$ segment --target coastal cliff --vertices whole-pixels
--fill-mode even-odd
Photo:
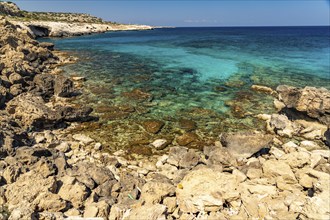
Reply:
[[[264,95],[273,97],[278,112],[271,115],[263,114],[254,116],[265,120],[265,130],[245,132],[219,134],[219,139],[213,143],[196,149],[189,144],[196,140],[194,133],[188,132],[178,137],[174,145],[161,153],[132,160],[127,157],[128,152],[121,150],[110,154],[100,142],[78,132],[68,132],[81,122],[98,119],[91,117],[92,109],[87,106],[79,106],[71,102],[82,93],[77,86],[86,79],[78,77],[67,77],[61,73],[60,66],[75,61],[75,58],[54,50],[54,44],[37,42],[29,31],[1,17],[0,22],[0,199],[0,219],[70,219],[99,217],[105,219],[246,219],[329,219],[330,211],[329,205],[330,157],[329,144],[330,92],[324,88],[280,86],[275,89],[258,85],[252,86],[252,90]],[[149,120],[142,125],[148,134],[156,133],[165,126],[163,122]],[[163,138],[153,141],[150,147],[157,149],[165,149],[169,144]],[[140,91],[133,94],[146,98],[146,94]]]
[[[87,14],[77,13],[66,13],[44,12],[29,12],[20,10],[18,6],[13,3],[4,2],[0,2],[0,15],[7,16],[7,19],[14,24],[17,25],[26,30],[35,37],[62,37],[77,36],[95,33],[101,33],[109,31],[138,30],[149,30],[154,28],[147,25],[137,25],[117,24],[119,23],[105,21],[101,19]]]

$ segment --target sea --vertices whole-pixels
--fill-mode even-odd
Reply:
[[[87,80],[82,88],[82,95],[77,97],[73,102],[83,105],[88,104],[94,108],[94,115],[98,120],[85,123],[78,128],[80,132],[86,133],[102,143],[111,151],[130,148],[134,146],[147,146],[156,139],[168,139],[175,146],[177,137],[185,133],[194,133],[204,145],[212,145],[223,132],[255,130],[265,130],[265,122],[255,117],[259,114],[271,114],[276,112],[273,103],[274,97],[251,89],[252,85],[268,86],[274,89],[281,84],[300,87],[310,86],[330,88],[330,26],[312,27],[226,27],[162,28],[144,31],[123,31],[60,39],[42,39],[55,43],[56,48],[79,58],[77,63],[67,65],[62,68],[68,76],[84,76]],[[150,134],[144,130],[142,123],[147,120],[160,120],[166,124],[158,134]],[[190,125],[189,129],[181,124],[185,122]]]

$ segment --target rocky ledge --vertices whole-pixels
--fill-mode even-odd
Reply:
[[[273,219],[330,219],[330,160],[329,141],[329,102],[330,93],[327,89],[307,87],[302,89],[286,86],[279,86],[276,91],[267,87],[255,85],[252,89],[275,96],[274,103],[280,112],[272,115],[263,114],[256,116],[265,120],[266,131],[256,131],[220,134],[218,141],[199,150],[181,146],[171,147],[164,155],[155,155],[134,160],[127,159],[127,152],[121,150],[111,154],[107,153],[100,143],[83,134],[68,134],[66,128],[76,122],[94,119],[89,116],[91,108],[71,105],[70,98],[79,94],[72,80],[60,74],[57,66],[72,60],[58,55],[53,49],[53,45],[38,42],[25,30],[1,18],[0,25],[0,102],[1,106],[0,121],[0,219],[70,219],[98,217],[105,219]],[[149,122],[144,125],[154,132],[163,125]],[[156,148],[163,144],[162,140],[155,140],[152,145]]]

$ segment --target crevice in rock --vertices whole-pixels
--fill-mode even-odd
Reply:
[[[50,30],[46,27],[34,25],[30,25],[28,26],[33,33],[36,37],[48,37],[50,33]]]

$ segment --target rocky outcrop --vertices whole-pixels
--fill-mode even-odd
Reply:
[[[15,16],[22,17],[23,15],[23,14],[19,7],[15,4],[11,2],[0,2],[0,15]]]
[[[282,85],[277,87],[277,91],[279,95],[279,100],[283,102],[287,108],[291,109],[292,108],[299,112],[303,113],[312,118],[318,119],[322,123],[326,125],[330,126],[330,93],[327,89],[323,88],[317,88],[311,87],[299,88]]]

